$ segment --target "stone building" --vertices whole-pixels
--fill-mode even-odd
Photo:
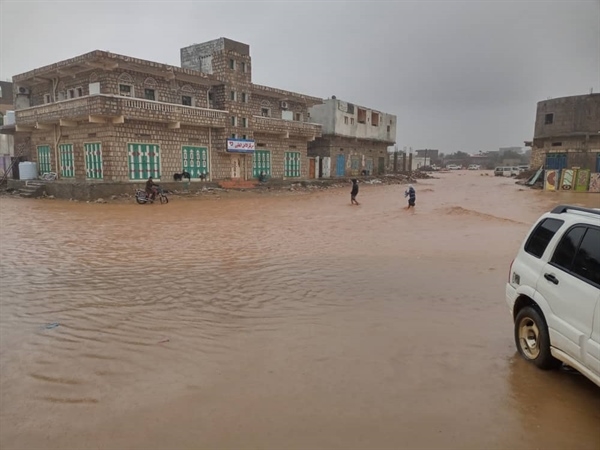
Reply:
[[[81,182],[123,182],[144,180],[151,176],[157,180],[171,181],[174,173],[189,172],[193,180],[251,180],[262,172],[272,177],[289,179],[307,177],[307,143],[321,135],[321,126],[308,122],[308,109],[315,104],[323,103],[321,99],[252,83],[252,65],[248,45],[223,38],[181,49],[181,68],[102,51],[95,51],[15,76],[15,132],[30,139],[32,161],[37,161],[39,173],[55,172],[60,179]]]
[[[13,83],[11,82],[0,81],[0,125],[4,124],[2,119],[3,119],[7,112],[8,111],[13,109]]]
[[[560,169],[577,167],[583,169],[589,169],[593,172],[600,172],[600,93],[559,98],[538,102],[533,141],[524,143],[532,148],[530,163],[531,167],[535,168],[543,166],[547,169]]]
[[[396,116],[343,101],[334,97],[324,101],[323,104],[313,106],[309,109],[311,120],[322,125],[322,135],[309,143],[308,155],[318,159],[318,175],[324,177],[331,176],[335,177],[354,176],[364,173],[373,174],[381,174],[385,172],[388,156],[388,146],[395,145],[396,135]]]
[[[12,82],[0,81],[0,180],[2,180],[6,171],[11,165],[11,160],[14,155],[14,133],[9,131],[5,133],[2,131],[5,124],[10,124],[14,121],[13,102],[13,86]]]

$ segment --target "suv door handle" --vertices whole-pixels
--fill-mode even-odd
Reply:
[[[558,279],[553,275],[548,273],[546,273],[545,275],[544,273],[544,278],[556,285],[560,284],[559,283]]]

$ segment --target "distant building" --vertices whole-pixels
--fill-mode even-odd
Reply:
[[[505,154],[503,153],[510,152],[516,153],[518,154],[522,153],[522,148],[520,147],[501,147],[498,152],[501,156]]]
[[[411,170],[413,171],[417,170],[422,167],[426,167],[431,166],[432,162],[431,164],[432,159],[430,157],[420,156],[414,156],[412,159],[412,165]]]
[[[420,150],[415,150],[415,154],[417,158],[418,157],[428,158],[432,161],[437,161],[439,158],[439,150],[435,149],[418,149]]]
[[[531,145],[532,149],[530,163],[533,168],[543,166],[548,169],[558,169],[578,167],[584,169],[590,169],[594,172],[600,172],[600,94],[588,94],[584,95],[557,98],[538,102],[533,141],[526,141],[525,145]]]
[[[396,143],[396,116],[334,98],[324,100],[323,105],[314,105],[309,110],[311,121],[321,125],[322,136],[309,143],[308,155],[317,158],[321,161],[319,171],[320,176],[330,176],[339,177],[360,175],[361,173],[378,174],[384,173],[386,168],[388,155],[388,147]]]

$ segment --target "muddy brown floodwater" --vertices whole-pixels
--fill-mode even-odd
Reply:
[[[0,442],[1,449],[490,449],[600,449],[600,390],[581,376],[568,371],[542,372],[517,357],[503,289],[510,263],[532,222],[557,202],[600,206],[599,195],[547,193],[522,189],[509,179],[481,176],[479,172],[455,172],[417,183],[417,212],[413,216],[402,210],[404,186],[361,186],[358,208],[349,205],[349,188],[314,193],[268,196],[251,193],[193,200],[173,199],[168,205],[84,204],[45,200],[1,199]]]

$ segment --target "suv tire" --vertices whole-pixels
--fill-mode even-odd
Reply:
[[[517,348],[522,357],[536,365],[540,369],[548,370],[558,368],[562,363],[551,355],[550,348],[550,342],[547,324],[542,314],[535,308],[528,306],[522,309],[517,315],[514,326],[514,337]]]

